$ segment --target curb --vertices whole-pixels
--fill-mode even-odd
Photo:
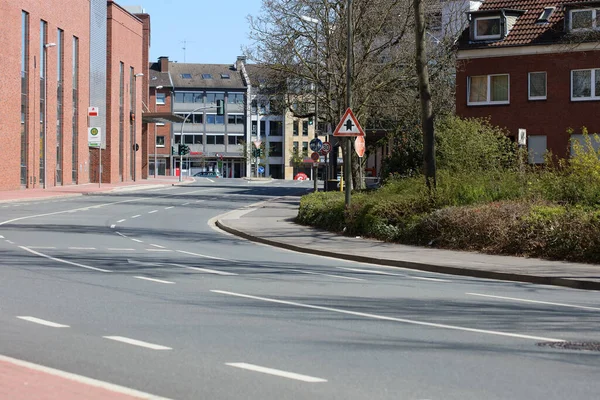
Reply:
[[[215,224],[221,229],[229,233],[243,238],[248,240],[294,251],[304,253],[335,258],[352,261],[404,268],[423,271],[479,278],[512,281],[546,285],[559,286],[576,289],[589,290],[600,290],[600,282],[590,281],[585,280],[532,275],[478,270],[423,263],[399,260],[381,259],[363,256],[338,253],[331,251],[305,248],[291,244],[254,236],[245,232],[233,228],[221,220],[217,220]]]

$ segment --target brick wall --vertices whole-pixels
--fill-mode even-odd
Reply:
[[[29,55],[28,112],[24,120],[28,127],[27,188],[39,187],[39,156],[44,147],[40,145],[40,70],[40,19],[47,22],[47,43],[57,43],[57,28],[64,30],[64,55],[63,144],[62,184],[71,184],[72,109],[72,36],[79,37],[79,71],[80,75],[79,94],[79,143],[78,154],[81,167],[88,166],[87,149],[87,101],[89,93],[86,83],[89,73],[89,2],[80,0],[13,0],[0,2],[0,14],[2,18],[2,29],[0,33],[0,46],[2,50],[3,72],[0,76],[0,86],[2,90],[0,97],[0,136],[0,190],[20,189],[21,131],[20,115],[21,95],[21,14],[24,10],[29,13],[29,39],[28,43]],[[47,187],[55,186],[56,175],[57,67],[58,47],[49,47],[47,51],[47,85],[46,167]],[[86,174],[81,174],[86,180]]]
[[[525,128],[528,135],[547,135],[547,146],[554,154],[564,157],[567,153],[569,136],[566,132],[568,128],[573,128],[579,134],[582,126],[586,126],[590,132],[600,132],[600,116],[598,112],[600,101],[571,101],[571,69],[600,68],[600,51],[589,51],[585,52],[566,52],[555,54],[532,55],[465,60],[458,61],[456,89],[456,114],[467,117],[490,117],[493,124],[508,128],[511,136],[516,136],[519,128]],[[467,106],[467,76],[497,74],[510,73],[510,105],[493,105]],[[547,71],[547,100],[528,100],[528,72]]]

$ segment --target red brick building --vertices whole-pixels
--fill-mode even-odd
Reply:
[[[0,190],[47,187],[58,185],[88,182],[87,111],[89,64],[89,24],[90,2],[78,0],[12,0],[0,2],[0,43],[3,64],[0,82],[1,89],[0,106]],[[78,104],[73,102],[74,98],[79,100]]]
[[[568,154],[570,137],[580,139],[581,128],[585,126],[591,132],[600,132],[600,49],[598,45],[600,26],[600,1],[504,0],[488,0],[483,3],[479,10],[469,13],[469,27],[459,40],[456,83],[456,108],[459,115],[467,117],[489,117],[493,124],[508,128],[510,136],[517,140],[519,129],[526,129],[530,163],[542,163],[546,150],[563,157]],[[570,129],[575,130],[571,136],[566,132]]]
[[[148,86],[148,52],[144,46],[149,46],[149,16],[142,13],[137,17],[111,0],[0,0],[0,47],[2,51],[3,70],[0,76],[0,86],[3,90],[0,101],[0,190],[39,188],[94,182],[98,182],[98,149],[88,148],[88,126],[101,126],[103,130],[103,183],[141,178],[142,151],[134,152],[135,144],[142,145],[142,100]],[[100,116],[88,118],[88,106],[99,106]],[[123,68],[123,85],[120,78],[121,64]],[[122,98],[123,104],[122,111],[119,102]]]

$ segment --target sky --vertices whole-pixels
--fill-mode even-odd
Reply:
[[[241,46],[250,44],[248,37],[249,32],[248,15],[259,15],[261,7],[262,0],[115,0],[120,6],[142,6],[150,16],[151,26],[151,37],[150,62],[155,61],[161,56],[168,56],[171,61],[194,63],[227,64],[234,63],[238,55],[242,55]]]

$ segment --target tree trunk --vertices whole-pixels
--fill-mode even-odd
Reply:
[[[421,107],[421,122],[424,139],[424,169],[427,187],[430,191],[435,190],[436,184],[436,170],[435,159],[434,136],[434,125],[429,77],[427,64],[426,43],[426,30],[423,0],[413,0],[413,4],[415,16],[416,65],[416,71],[418,76]]]

